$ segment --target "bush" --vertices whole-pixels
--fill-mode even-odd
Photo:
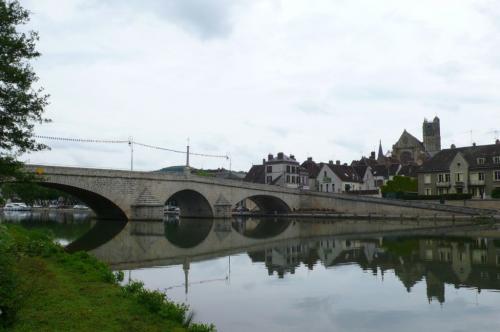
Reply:
[[[133,281],[123,287],[124,292],[128,295],[136,298],[138,302],[142,304],[152,312],[158,314],[162,317],[176,322],[183,325],[185,327],[191,332],[215,332],[216,330],[214,324],[202,324],[192,323],[193,313],[189,313],[189,306],[182,304],[177,304],[169,301],[164,293],[156,290],[153,291],[145,289],[142,282]]]
[[[393,180],[388,181],[385,185],[381,187],[381,192],[384,194],[392,193],[407,192],[418,192],[418,183],[417,179],[409,177],[403,176],[394,176]]]

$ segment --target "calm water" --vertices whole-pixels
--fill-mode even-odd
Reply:
[[[251,219],[237,219],[230,221],[172,220],[161,223],[137,222],[93,222],[86,218],[44,216],[38,217],[3,218],[31,227],[50,228],[63,243],[70,243],[69,248],[88,250],[117,270],[125,271],[126,279],[142,280],[148,288],[163,290],[173,300],[188,303],[196,313],[195,320],[215,323],[220,331],[423,331],[464,331],[479,330],[500,331],[500,225],[439,224],[436,230],[433,222],[364,221]]]

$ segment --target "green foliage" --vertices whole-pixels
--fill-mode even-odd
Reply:
[[[194,174],[198,176],[211,177],[215,177],[215,174],[214,174],[202,169],[200,169],[195,171],[194,170]]]
[[[87,253],[79,252],[72,254],[65,252],[61,246],[53,242],[50,232],[29,231],[16,225],[0,225],[0,330],[7,328],[13,331],[59,330],[86,331],[92,330],[172,331],[215,332],[214,325],[191,324],[192,315],[187,314],[189,309],[186,305],[173,303],[161,292],[145,290],[142,283],[133,282],[123,288],[117,284],[123,278],[123,272],[113,273],[106,265]],[[64,303],[55,306],[54,303]]]
[[[418,192],[418,180],[410,177],[400,176],[395,176],[394,178],[386,183],[386,185],[382,186],[381,190],[383,194],[391,193],[408,192]]]
[[[391,253],[397,256],[408,257],[412,255],[413,253],[418,252],[419,247],[418,240],[414,239],[396,238],[392,239],[384,239],[383,248],[387,250],[387,252]]]
[[[42,123],[48,121],[42,117],[44,108],[48,103],[48,95],[43,94],[43,88],[34,88],[33,85],[38,79],[31,66],[29,61],[40,56],[40,53],[36,51],[35,44],[38,39],[38,34],[32,31],[26,32],[19,31],[19,27],[29,22],[29,12],[22,7],[17,0],[10,1],[0,0],[0,129],[0,177],[0,181],[13,178],[23,177],[20,167],[21,163],[17,162],[13,156],[24,152],[41,150],[47,147],[36,142],[33,138],[33,131],[35,123]]]
[[[191,332],[215,332],[216,330],[214,324],[203,324],[191,323],[194,316],[193,312],[189,312],[189,307],[184,304],[177,304],[169,301],[164,293],[154,290],[153,291],[145,289],[143,282],[132,281],[123,288],[124,292],[135,297],[137,301],[147,307],[149,311],[157,314],[164,318],[174,321],[184,326]]]
[[[14,272],[12,268],[14,264],[15,260],[14,256],[5,254],[8,252],[12,251],[12,247],[14,243],[13,239],[7,231],[5,226],[0,225],[0,312],[0,328],[4,328],[12,324],[15,320],[17,311],[19,307],[19,298],[16,294],[17,284]]]
[[[500,187],[497,187],[493,189],[491,195],[492,198],[500,198]]]

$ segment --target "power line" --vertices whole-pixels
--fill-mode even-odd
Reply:
[[[73,138],[63,137],[50,136],[38,135],[34,135],[35,138],[52,140],[61,141],[78,142],[85,143],[97,143],[120,144],[132,144],[152,149],[170,152],[175,153],[186,154],[186,151],[179,150],[163,147],[147,144],[135,141],[131,139],[127,140],[114,140],[92,139]],[[229,160],[229,155],[220,155],[200,153],[191,152],[188,154],[196,156],[214,158],[223,158]]]
[[[63,141],[79,142],[90,143],[101,143],[118,144],[129,143],[129,140],[112,140],[92,139],[71,138],[63,137],[45,136],[41,135],[34,135],[33,137],[35,138],[52,140]]]

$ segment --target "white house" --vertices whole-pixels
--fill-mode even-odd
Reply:
[[[318,189],[321,192],[327,192],[338,193],[363,190],[363,181],[356,171],[353,166],[341,165],[338,160],[335,165],[331,160],[328,164],[323,164],[323,165],[317,177]]]
[[[294,155],[286,156],[283,152],[279,152],[275,158],[271,153],[268,156],[267,162],[264,158],[263,162],[265,170],[265,183],[268,184],[278,185],[290,188],[296,188],[309,189],[309,175],[306,169],[302,168],[299,163],[295,158]]]

